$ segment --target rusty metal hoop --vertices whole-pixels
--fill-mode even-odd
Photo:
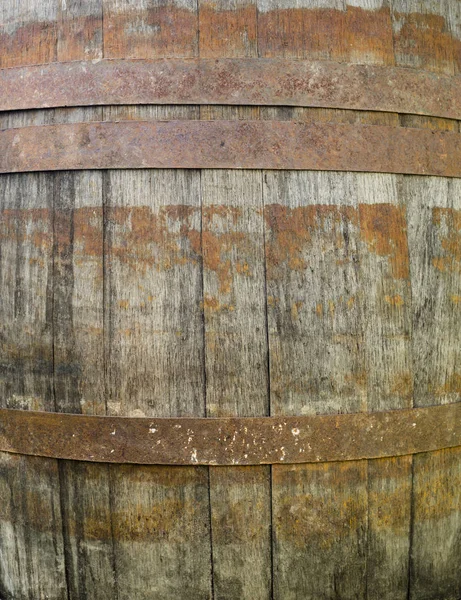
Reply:
[[[60,170],[130,168],[197,168],[323,170],[378,172],[461,177],[461,133],[396,127],[279,121],[121,121],[117,122],[91,122],[27,127],[0,131],[0,173]]]
[[[409,68],[287,59],[226,59],[172,59],[150,60],[106,59],[94,61],[57,62],[47,64],[7,68],[0,70],[0,111],[71,106],[134,104],[189,104],[276,105],[335,108],[418,114],[456,119],[461,119],[461,77],[433,73]]]
[[[243,465],[305,463],[371,459],[427,452],[461,445],[461,402],[429,407],[369,413],[301,416],[229,418],[137,418],[84,415],[0,409],[0,451],[30,455],[94,462],[181,465]]]

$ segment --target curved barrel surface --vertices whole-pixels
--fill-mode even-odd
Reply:
[[[390,0],[91,0],[0,0],[0,599],[5,600],[319,600],[459,600],[461,596],[461,176],[461,13],[456,2]]]

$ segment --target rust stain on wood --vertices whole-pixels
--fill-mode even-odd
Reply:
[[[432,265],[439,271],[443,273],[461,273],[461,211],[449,208],[444,208],[436,207],[432,209],[432,220],[437,232],[440,256],[436,256],[432,258]]]
[[[198,50],[198,25],[196,12],[185,8],[175,7],[173,3],[167,1],[165,4],[144,10],[136,8],[128,11],[109,11],[104,17],[104,48],[105,56],[109,57],[138,58],[194,56]]]
[[[346,206],[314,205],[295,208],[291,208],[277,204],[265,206],[265,218],[271,237],[266,248],[266,255],[268,266],[268,278],[276,278],[278,266],[287,265],[290,270],[303,270],[309,267],[305,253],[306,248],[319,244],[322,249],[322,238],[326,244],[331,241],[331,231],[332,229],[338,249],[343,247],[346,243],[341,226],[345,223],[352,227],[356,227],[358,223],[358,218],[355,208]],[[317,307],[317,314],[323,314],[323,307]]]
[[[200,4],[199,13],[200,51],[201,57],[224,57],[257,55],[257,13],[256,4],[250,4],[229,10],[217,8],[214,2],[205,1]]]
[[[319,9],[297,8],[273,10],[260,13],[258,19],[258,45],[262,56],[278,56],[283,55],[318,58],[329,58],[333,60],[345,60],[352,58],[358,61],[374,62],[378,64],[392,64],[394,59],[390,13],[388,8],[372,11],[350,6],[345,11],[323,8]]]
[[[453,65],[457,65],[459,71],[461,67],[461,40],[452,35],[449,27],[444,16],[433,14],[421,14],[416,12],[406,13],[395,12],[393,16],[394,22],[394,38],[396,59],[403,63],[411,61],[411,64],[421,68],[444,72],[452,72]]]
[[[361,204],[359,208],[361,237],[367,244],[369,250],[379,256],[388,257],[394,279],[409,279],[409,260],[408,243],[406,231],[406,217],[404,208],[390,204]],[[396,297],[390,298],[388,303],[397,306],[403,303]]]

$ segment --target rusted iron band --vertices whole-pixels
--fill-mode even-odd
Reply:
[[[384,412],[331,415],[242,418],[137,418],[92,416],[2,409],[0,413],[0,450],[20,454],[95,462],[182,465],[246,465],[343,461],[397,456],[437,450],[461,445],[461,403],[440,406]]]
[[[345,64],[328,61],[313,61],[282,59],[219,59],[105,60],[96,61],[55,63],[11,68],[0,70],[0,110],[13,110],[50,107],[122,104],[189,104],[282,105],[352,109],[420,114],[461,119],[461,77],[445,75],[399,67]]]
[[[58,170],[131,168],[194,168],[322,170],[380,172],[461,177],[461,133],[395,127],[273,121],[122,121],[118,122],[93,122],[27,127],[0,131],[0,173]]]

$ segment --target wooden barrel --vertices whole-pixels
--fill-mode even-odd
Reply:
[[[213,0],[1,0],[0,84],[0,339],[0,599],[5,600],[270,600],[459,600],[461,596],[461,151],[461,6],[458,0]]]

